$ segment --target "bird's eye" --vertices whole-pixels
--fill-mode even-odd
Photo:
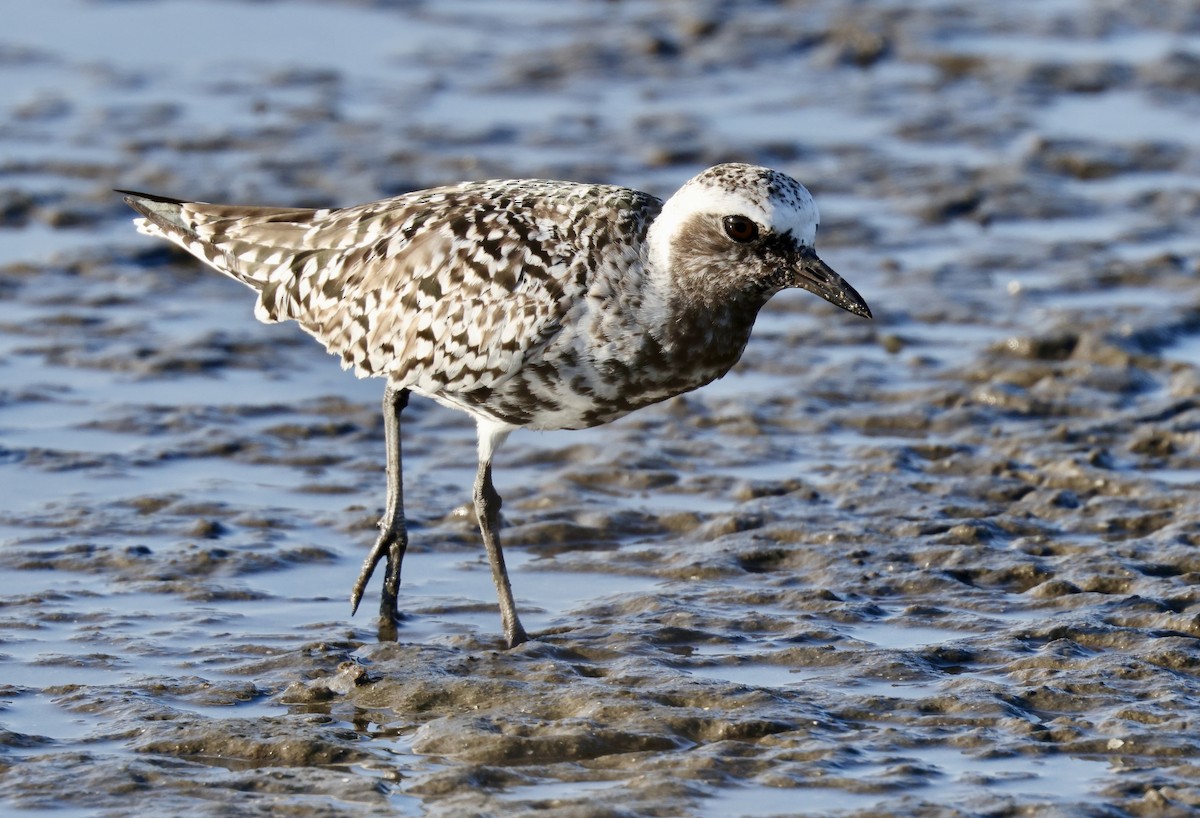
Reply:
[[[738,243],[747,243],[757,238],[759,234],[758,225],[750,219],[742,216],[726,216],[723,221],[724,230],[729,238]]]

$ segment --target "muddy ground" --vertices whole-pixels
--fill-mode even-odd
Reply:
[[[0,800],[15,814],[729,816],[1186,816],[1200,808],[1200,6],[1190,2],[587,2],[45,1],[6,8],[0,63]],[[464,178],[528,176],[621,182],[666,195],[703,166],[728,159],[774,165],[807,183],[822,209],[821,255],[868,298],[876,320],[860,321],[803,292],[780,295],[763,314],[741,366],[715,385],[590,432],[514,435],[497,462],[514,588],[533,642],[504,652],[487,566],[467,507],[475,451],[469,419],[422,401],[406,412],[406,497],[412,529],[397,641],[380,641],[368,610],[351,619],[347,597],[383,503],[381,383],[356,381],[295,328],[256,324],[249,292],[133,231],[113,186],[207,200],[345,205]]]

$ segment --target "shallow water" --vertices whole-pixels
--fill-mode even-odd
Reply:
[[[1184,816],[1200,807],[1197,766],[1200,647],[1200,288],[1200,21],[1192,4],[884,2],[768,4],[308,2],[50,0],[13,6],[0,33],[0,753],[0,802],[13,814],[552,815]],[[808,183],[822,208],[821,254],[868,298],[877,319],[861,322],[803,293],[781,294],[762,314],[741,365],[723,381],[597,430],[514,435],[496,462],[514,590],[533,642],[502,652],[492,582],[467,505],[476,452],[468,419],[418,400],[405,413],[406,502],[412,531],[396,642],[380,641],[368,600],[353,619],[346,598],[383,503],[381,384],[356,381],[293,327],[257,325],[248,292],[134,232],[113,186],[214,200],[343,205],[465,177],[534,176],[612,181],[667,194],[703,166],[735,158],[776,166]]]

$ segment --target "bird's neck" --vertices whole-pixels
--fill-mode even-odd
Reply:
[[[694,293],[688,293],[673,300],[663,336],[664,349],[674,355],[685,359],[695,355],[705,355],[716,358],[729,358],[729,367],[737,361],[750,336],[758,312],[765,302],[757,299],[740,299],[715,303],[691,297]]]
[[[749,339],[757,314],[769,298],[769,294],[740,290],[720,291],[706,286],[677,270],[651,270],[652,298],[656,301],[651,331],[666,358],[675,365],[685,368],[705,371],[706,382],[723,375],[738,361]]]

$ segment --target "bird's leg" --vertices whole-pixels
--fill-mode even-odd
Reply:
[[[402,459],[400,416],[408,401],[409,393],[408,389],[393,389],[390,385],[385,391],[383,407],[386,453],[387,498],[385,512],[379,523],[380,533],[374,545],[366,558],[352,591],[352,615],[357,609],[367,585],[379,561],[386,558],[386,567],[380,604],[381,634],[383,638],[394,638],[398,591],[400,585],[401,565],[408,543],[403,506]]]
[[[493,485],[491,463],[494,450],[503,440],[511,429],[487,429],[480,424],[480,454],[477,474],[473,491],[474,503],[484,544],[487,552],[498,597],[503,628],[508,648],[512,648],[529,640],[518,617],[499,537],[499,512],[503,501]]]

